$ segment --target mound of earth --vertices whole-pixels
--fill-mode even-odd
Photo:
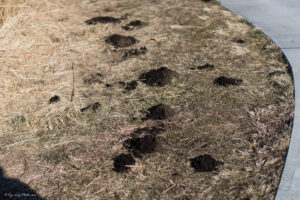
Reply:
[[[150,108],[147,110],[146,119],[161,120],[163,120],[171,118],[175,115],[176,112],[169,106],[164,104],[161,104],[154,106]]]
[[[124,26],[122,26],[123,29],[127,31],[133,30],[135,26],[136,27],[140,27],[143,26],[144,23],[142,21],[138,20],[133,20],[135,21],[132,21]]]
[[[143,54],[144,54],[148,51],[146,47],[142,47],[139,49],[134,48],[136,49],[130,49],[125,51],[124,56],[123,54],[122,58],[125,59],[129,57],[136,56]]]
[[[166,67],[162,67],[158,69],[153,69],[140,75],[139,80],[146,84],[150,86],[164,86],[171,82],[172,79],[176,76],[178,76],[178,73]]]
[[[102,24],[111,23],[119,23],[122,21],[118,18],[116,18],[108,16],[97,16],[99,17],[95,17],[85,21],[85,23],[89,25],[93,25],[99,23],[104,23]]]
[[[105,42],[114,46],[117,48],[122,48],[131,46],[137,43],[139,41],[137,40],[133,37],[129,36],[125,36],[117,34],[114,34],[110,36],[105,40]]]
[[[223,76],[216,78],[214,81],[215,84],[218,85],[224,86],[227,87],[229,85],[239,85],[244,81],[240,79],[239,79],[224,77],[226,76]]]
[[[125,84],[125,90],[129,90],[128,91],[136,89],[137,85],[138,87],[138,82],[134,80],[135,81],[131,81],[131,82]]]
[[[81,112],[85,112],[86,111],[91,110],[95,112],[100,106],[100,103],[99,102],[95,102],[95,103],[90,104],[85,107],[80,109]]]
[[[234,40],[233,38],[233,42],[235,42],[241,44],[245,43],[245,40],[239,38],[235,38]]]
[[[197,171],[200,172],[208,172],[217,170],[217,168],[219,165],[223,165],[223,162],[218,161],[213,158],[209,155],[207,154],[203,154],[205,155],[200,155],[194,158],[190,159],[191,166]]]
[[[60,97],[56,95],[52,97],[51,97],[49,101],[49,104],[58,102],[59,100],[60,102]]]
[[[124,142],[123,144],[125,148],[126,148],[131,152],[137,157],[141,157],[143,155],[141,154],[153,153],[157,149],[158,143],[156,137],[152,135],[145,135],[144,137],[138,138],[132,138],[125,141]]]
[[[166,130],[165,125],[166,124],[160,123],[158,124],[156,124],[151,126],[147,126],[142,128],[138,128],[133,131],[132,132],[130,135],[132,137],[137,137],[143,134],[148,135],[152,135],[154,136]]]
[[[120,173],[121,172],[125,172],[131,168],[127,166],[130,165],[134,165],[136,161],[135,160],[131,154],[121,154],[119,155],[114,158],[113,157],[114,164],[114,168],[113,170]]]

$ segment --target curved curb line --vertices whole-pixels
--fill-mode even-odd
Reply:
[[[218,0],[224,6],[251,22],[254,26],[262,28],[263,32],[269,36],[281,49],[290,68],[295,88],[294,94],[295,100],[295,107],[293,125],[290,144],[280,182],[275,199],[278,200],[300,200],[300,109],[300,101],[299,103],[300,95],[300,26],[300,1],[294,0],[284,0],[286,1],[278,0]]]

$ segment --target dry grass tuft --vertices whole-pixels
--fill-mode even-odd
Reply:
[[[259,30],[215,2],[205,2],[197,0],[139,0],[103,0],[99,1],[81,0],[30,0],[26,1],[1,1],[0,58],[0,131],[0,164],[8,176],[15,177],[28,184],[42,196],[48,199],[237,199],[270,199],[274,197],[289,141],[294,104],[293,99],[293,83],[279,48]],[[161,143],[161,150],[136,159],[136,164],[126,173],[114,173],[112,158],[128,151],[121,144],[139,130],[146,135],[152,126],[166,129],[155,134]],[[125,89],[126,84],[139,79],[140,74],[163,66],[167,67],[180,74],[163,87],[149,86],[139,81],[136,88],[129,91]],[[224,163],[217,171],[196,173],[190,165],[189,159],[205,153]],[[146,109],[159,104],[167,104],[176,111],[176,116],[160,123],[150,120],[142,120],[147,114]],[[104,42],[112,34],[132,36],[139,40],[132,47],[116,48]],[[120,23],[88,25],[84,21],[102,15],[123,19]],[[241,84],[225,87],[214,84],[214,80],[222,76],[243,80]],[[145,25],[130,31],[122,30],[123,26],[134,20],[141,20]],[[147,47],[147,52],[124,59],[125,53]],[[59,101],[49,103],[50,97],[59,96]],[[96,109],[81,110],[98,102]],[[200,68],[205,64],[215,65],[212,69]]]

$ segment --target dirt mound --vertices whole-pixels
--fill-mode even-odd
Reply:
[[[235,38],[234,40],[233,38],[233,42],[241,44],[245,43],[245,40],[239,38]]]
[[[139,138],[135,138],[127,139],[128,140],[124,141],[123,146],[133,153],[134,156],[138,157],[142,157],[142,154],[152,153],[156,151],[158,144],[156,137],[151,135],[146,135],[143,137]]]
[[[239,79],[224,77],[226,76],[222,76],[220,77],[215,79],[214,82],[217,85],[219,85],[227,87],[229,85],[239,85],[244,81],[240,79]]]
[[[124,59],[126,59],[133,56],[137,56],[143,54],[144,54],[148,51],[146,47],[142,47],[139,49],[134,48],[136,49],[130,49],[125,51],[124,55],[121,57]]]
[[[60,97],[56,95],[52,97],[51,97],[49,101],[49,104],[58,102],[59,100],[60,102]]]
[[[105,40],[105,42],[114,46],[117,48],[122,48],[131,46],[137,43],[139,41],[137,40],[133,37],[129,36],[123,36],[118,34],[114,34],[110,36]]]
[[[85,112],[86,111],[91,110],[95,112],[100,106],[101,104],[99,102],[95,102],[95,103],[90,104],[85,107],[80,109],[81,112]]]
[[[165,67],[162,67],[158,69],[153,69],[145,73],[143,73],[140,75],[139,80],[146,84],[150,86],[156,86],[154,85],[160,86],[164,86],[169,83],[170,83],[172,79],[176,76],[178,76],[178,73]]]
[[[208,69],[213,69],[215,66],[211,64],[204,64],[206,65],[201,65],[197,67],[197,69],[201,70]],[[191,68],[191,69],[195,69],[196,68]]]
[[[132,137],[137,137],[142,135],[143,134],[148,135],[152,135],[154,136],[166,130],[165,125],[166,124],[160,123],[156,124],[155,124],[151,126],[148,125],[148,126],[142,128],[138,128],[133,131],[132,132],[130,135]]]
[[[138,87],[138,82],[134,80],[135,81],[131,81],[131,82],[125,84],[125,90],[129,90],[128,91],[136,89],[137,85]]]
[[[127,166],[129,165],[133,165],[135,164],[135,160],[131,154],[121,154],[119,155],[114,158],[113,157],[114,164],[114,168],[113,170],[120,173],[121,172],[125,172],[131,168]]]
[[[223,162],[218,161],[211,157],[210,155],[204,154],[205,155],[200,155],[194,158],[190,159],[191,165],[196,171],[202,172],[206,172],[215,171],[219,165],[223,165]]]
[[[147,112],[146,119],[161,120],[163,120],[171,118],[175,115],[176,112],[169,106],[164,104],[161,104],[154,106],[148,109]]]
[[[85,21],[85,23],[89,25],[93,25],[99,23],[104,23],[102,24],[111,23],[119,23],[122,21],[118,18],[116,18],[108,16],[97,16],[99,17],[95,17]]]
[[[141,27],[145,24],[141,21],[139,20],[135,20],[133,21],[132,21],[124,26],[122,26],[123,29],[127,31],[133,30],[135,26],[136,27]]]

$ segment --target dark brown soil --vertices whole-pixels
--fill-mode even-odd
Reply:
[[[90,19],[84,22],[89,25],[93,25],[99,23],[104,23],[102,24],[111,23],[119,23],[122,21],[118,18],[117,18],[106,16],[98,16],[100,17],[95,17]]]
[[[176,113],[170,106],[164,104],[161,104],[154,106],[150,108],[147,110],[146,119],[161,120],[163,120],[168,119],[173,117]]]
[[[113,87],[113,85],[111,84],[105,84],[105,87],[108,88]]]
[[[117,48],[122,48],[131,46],[137,43],[139,41],[137,40],[133,37],[129,36],[123,36],[118,34],[114,34],[110,36],[105,40],[105,42],[114,46]]]
[[[134,48],[136,49],[130,49],[125,51],[124,55],[122,57],[123,59],[127,59],[127,58],[135,56],[140,56],[138,55],[144,54],[148,51],[146,47],[142,47],[139,49]]]
[[[121,27],[123,28],[123,29],[127,31],[133,30],[135,27],[142,27],[144,23],[142,21],[138,20],[133,20],[135,21],[132,21],[126,25]]]
[[[100,106],[100,103],[99,102],[95,102],[95,103],[90,104],[85,107],[80,109],[81,112],[85,112],[86,111],[91,110],[95,112]]]
[[[204,2],[211,2],[211,0],[201,0]]]
[[[101,78],[103,75],[100,73],[96,73],[98,74],[92,74],[84,78],[83,79],[84,83],[88,85],[99,83],[97,84],[100,84],[104,82],[102,81]]]
[[[226,76],[222,76],[220,77],[215,79],[214,82],[217,85],[228,87],[226,86],[230,85],[239,85],[244,81],[240,79],[239,79],[224,77]]]
[[[171,82],[172,79],[176,76],[178,76],[178,73],[165,67],[162,67],[158,69],[153,69],[145,73],[142,73],[139,78],[139,80],[146,84],[150,86],[164,86]]]
[[[208,172],[217,170],[217,168],[219,165],[223,165],[223,162],[218,161],[211,157],[210,155],[204,154],[205,155],[200,155],[194,158],[190,159],[191,165],[196,171],[201,172]]]
[[[137,85],[138,87],[138,82],[134,80],[135,81],[132,81],[128,83],[126,83],[125,90],[131,91],[132,90],[136,89]]]
[[[120,173],[123,172],[125,172],[129,170],[131,168],[126,165],[133,165],[135,164],[135,160],[131,154],[121,154],[119,155],[114,158],[113,157],[114,164],[114,168],[113,170]]]
[[[133,131],[132,132],[130,135],[132,137],[138,137],[144,134],[145,135],[151,135],[155,136],[160,133],[166,130],[165,125],[166,124],[160,123],[156,124],[155,124],[151,126],[150,125],[142,128],[138,128]]]
[[[235,38],[234,40],[233,38],[233,42],[240,43],[241,44],[245,43],[245,40],[239,38]]]
[[[59,100],[60,102],[60,97],[56,95],[52,97],[51,97],[49,101],[49,104],[58,102]]]
[[[213,69],[215,66],[211,64],[207,64],[199,66],[196,68],[200,70],[207,69]]]
[[[129,150],[134,156],[138,157],[142,157],[142,154],[146,154],[155,152],[157,148],[158,144],[157,139],[155,136],[151,135],[146,135],[143,137],[139,138],[135,138],[127,139],[128,140],[124,141],[123,146]]]

